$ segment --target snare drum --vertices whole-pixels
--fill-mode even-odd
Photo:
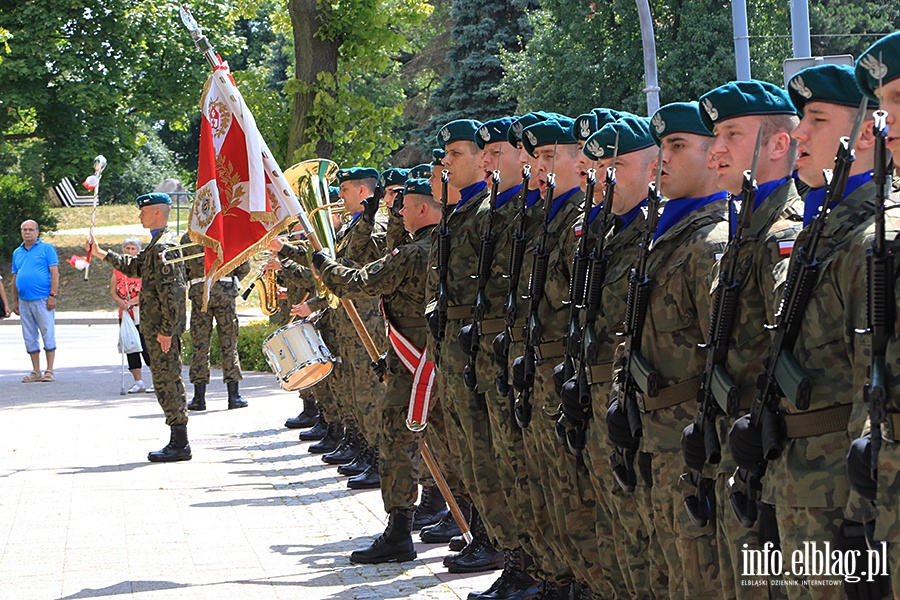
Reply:
[[[290,391],[305,389],[318,383],[331,373],[333,367],[332,356],[312,322],[301,320],[289,324],[277,330],[267,337],[262,346],[263,352],[282,389]]]

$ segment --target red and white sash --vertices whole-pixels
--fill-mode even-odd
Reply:
[[[420,350],[387,319],[388,337],[395,352],[404,366],[413,374],[413,380],[406,423],[408,428],[413,431],[422,431],[427,424],[427,419],[434,381],[434,361],[427,361],[426,350]]]

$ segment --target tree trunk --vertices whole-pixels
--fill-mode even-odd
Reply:
[[[295,77],[300,82],[314,87],[317,83],[316,75],[321,72],[336,74],[340,41],[322,40],[315,36],[325,17],[324,13],[317,9],[317,0],[289,0],[289,11],[292,23],[295,48]],[[313,105],[315,93],[311,91],[294,93],[292,118],[287,147],[287,164],[293,164],[303,159],[316,158],[330,158],[334,143],[324,140],[318,140],[315,156],[295,156],[298,149],[311,140],[307,132],[310,122],[309,113]]]

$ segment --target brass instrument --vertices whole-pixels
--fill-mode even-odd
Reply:
[[[336,179],[339,168],[337,164],[327,159],[311,159],[296,164],[284,170],[283,174],[306,212],[313,231],[323,246],[329,250],[332,256],[336,256],[335,245],[335,235],[331,219],[332,206],[328,201],[329,195],[328,186]],[[339,305],[340,300],[319,281],[317,283],[317,290],[320,297],[326,299],[330,307],[335,308]],[[308,247],[309,264],[312,264],[313,247]]]
[[[277,284],[277,273],[273,270],[267,270],[260,268],[258,272],[247,285],[241,294],[241,298],[246,301],[255,286],[258,291],[260,300],[260,309],[263,314],[267,316],[274,314],[279,310],[277,294],[278,289]]]

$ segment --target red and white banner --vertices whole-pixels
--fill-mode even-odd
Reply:
[[[413,376],[413,381],[410,398],[406,424],[411,431],[421,431],[426,427],[430,403],[434,382],[434,362],[427,360],[426,351],[419,349],[387,320],[388,330],[388,335],[391,345],[401,362]]]
[[[197,188],[189,219],[189,234],[192,240],[205,246],[206,291],[204,309],[212,283],[238,266],[258,251],[266,247],[270,239],[286,228],[289,221],[300,212],[300,205],[292,194],[287,196],[274,187],[264,164],[267,148],[259,133],[253,117],[236,88],[225,63],[215,68],[205,87],[201,104],[203,111],[201,130]]]

